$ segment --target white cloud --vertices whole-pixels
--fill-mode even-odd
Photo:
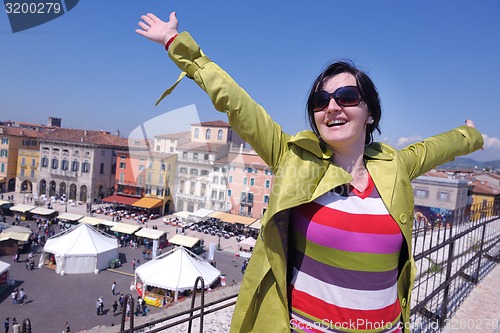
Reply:
[[[499,139],[495,137],[489,137],[488,135],[484,134],[482,134],[484,141],[484,149],[491,149],[500,150],[500,139]]]
[[[411,137],[400,137],[395,144],[395,145],[397,148],[401,148],[405,147],[410,144],[413,143],[423,140],[422,139],[420,136],[413,136]]]

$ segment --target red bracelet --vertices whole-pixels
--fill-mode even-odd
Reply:
[[[178,34],[175,35],[169,39],[165,46],[165,49],[167,52],[170,45],[174,40]]]

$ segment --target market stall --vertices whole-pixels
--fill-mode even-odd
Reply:
[[[42,255],[40,257],[39,267],[47,266],[55,269],[56,272],[61,274],[96,273],[109,267],[111,261],[118,259],[118,240],[114,237],[102,232],[87,224],[80,224],[75,227],[62,232],[48,239],[43,249]]]
[[[135,285],[138,293],[148,304],[156,306],[164,306],[165,302],[178,300],[179,294],[186,291],[192,290],[197,277],[201,276],[204,280],[206,287],[212,286],[217,280],[222,273],[205,260],[184,248],[185,247],[177,247],[171,251],[139,266],[135,271]]]

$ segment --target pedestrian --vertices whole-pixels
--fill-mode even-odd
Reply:
[[[409,327],[412,283],[416,270],[412,256],[412,225],[414,197],[410,181],[426,172],[459,156],[468,154],[483,147],[483,138],[470,119],[464,125],[401,149],[374,141],[374,135],[380,132],[382,109],[377,89],[370,77],[349,61],[334,61],[317,76],[310,90],[306,104],[306,115],[311,129],[290,135],[282,131],[281,126],[224,71],[208,58],[187,31],[178,33],[178,21],[174,12],[166,23],[153,14],[142,15],[137,33],[161,45],[180,69],[207,93],[216,109],[227,114],[230,127],[258,153],[275,175],[269,206],[261,221],[262,228],[243,279],[231,324],[231,332],[288,332],[293,324],[302,327],[316,327],[328,322],[351,322],[370,314],[370,328],[376,323],[393,323],[378,330],[397,331],[399,326]],[[160,99],[169,94],[175,86],[166,91]],[[349,30],[341,29],[344,36],[349,34]]]
[[[8,316],[4,321],[4,327],[5,333],[8,333],[10,325],[10,319]]]
[[[65,322],[65,325],[63,333],[64,332],[69,333],[71,332],[70,327],[68,322]]]
[[[115,295],[116,286],[116,282],[113,282],[111,289],[113,295]]]
[[[23,288],[21,288],[19,294],[19,296],[18,303],[22,305],[24,304],[26,297],[26,295]]]
[[[99,298],[96,302],[96,307],[97,315],[100,316],[101,314],[101,303]]]
[[[14,317],[12,321],[12,327],[13,333],[20,333],[21,329],[20,325],[17,321],[15,317]]]
[[[11,295],[12,301],[13,304],[17,304],[17,300],[18,296],[17,288],[16,288],[12,291]]]
[[[118,302],[115,300],[112,306],[113,310],[113,315],[116,316],[116,314],[118,307]]]
[[[132,262],[132,267],[135,272],[136,265],[136,261],[134,258]]]

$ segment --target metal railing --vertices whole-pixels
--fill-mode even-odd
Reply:
[[[411,332],[440,332],[456,312],[463,301],[472,290],[495,266],[499,262],[500,254],[500,202],[497,201],[454,210],[443,219],[432,222],[427,221],[423,224],[416,220],[413,235],[413,254],[417,268],[417,274],[412,292],[411,325]]]
[[[411,315],[411,327],[408,331],[417,333],[440,332],[457,310],[465,298],[480,281],[493,269],[500,259],[500,201],[458,209],[446,215],[446,219],[430,222],[414,221],[413,242],[413,254],[417,268],[417,274],[412,292]],[[194,307],[196,292],[193,292],[191,309],[134,327],[133,314],[127,318],[125,304],[130,303],[129,308],[133,309],[133,297],[128,294],[124,303],[121,333],[146,332],[158,332],[188,322],[188,332],[190,333],[192,320],[200,317],[200,332],[203,332],[203,316],[236,304],[237,293],[210,303],[204,303],[204,285],[200,276],[196,281],[193,290],[198,290],[198,282],[201,282],[201,306]],[[128,320],[130,327],[125,330],[125,324]]]

